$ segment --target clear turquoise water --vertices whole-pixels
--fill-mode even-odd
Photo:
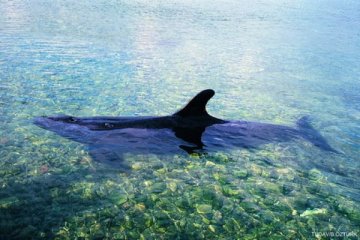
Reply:
[[[359,237],[360,167],[360,3],[356,1],[215,1],[94,1],[16,1],[0,1],[0,238],[69,238],[150,239],[225,238],[258,239],[262,238],[305,239],[320,237],[319,233],[338,232],[356,233]],[[173,113],[198,91],[212,87],[217,93],[208,106],[210,114],[226,119],[244,119],[292,126],[299,117],[310,114],[314,126],[341,155],[324,152],[303,141],[269,144],[255,150],[226,150],[205,156],[126,154],[126,160],[134,170],[128,174],[119,172],[106,165],[93,162],[83,145],[67,140],[33,125],[32,119],[37,116],[63,113],[76,116],[110,115],[114,116],[165,115]]]

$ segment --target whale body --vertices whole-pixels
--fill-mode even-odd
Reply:
[[[77,117],[64,115],[58,116],[45,116],[35,118],[34,123],[40,127],[56,133],[66,138],[88,145],[90,153],[94,160],[111,164],[123,168],[127,167],[122,160],[122,155],[128,152],[145,154],[149,153],[156,154],[178,153],[184,151],[189,154],[200,151],[219,150],[225,148],[256,148],[261,145],[273,142],[283,142],[295,139],[304,139],[323,150],[337,153],[319,133],[311,125],[307,116],[300,118],[294,127],[265,123],[245,121],[232,121],[220,119],[209,115],[206,109],[207,102],[216,94],[213,89],[207,89],[199,93],[183,108],[174,114],[166,116],[122,117]]]

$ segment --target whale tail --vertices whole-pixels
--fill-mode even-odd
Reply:
[[[300,131],[302,137],[307,140],[309,141],[315,146],[319,147],[320,149],[336,153],[340,153],[334,149],[330,146],[322,135],[315,129],[314,129],[310,123],[310,120],[308,116],[305,116],[301,118],[295,123]]]

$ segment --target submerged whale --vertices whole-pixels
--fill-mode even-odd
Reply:
[[[265,143],[289,141],[293,139],[304,139],[323,150],[337,153],[319,133],[310,125],[308,117],[302,117],[296,123],[296,127],[246,121],[233,121],[223,120],[209,115],[205,106],[215,93],[212,89],[207,89],[199,93],[182,109],[174,114],[167,116],[153,117],[149,116],[143,117],[85,117],[63,116],[45,116],[35,118],[34,123],[43,128],[49,130],[69,139],[88,145],[90,153],[94,160],[111,164],[123,168],[127,168],[122,159],[122,155],[129,152],[146,154],[151,153],[156,154],[177,153],[183,151],[190,153],[201,151],[219,150],[223,148],[255,148]]]

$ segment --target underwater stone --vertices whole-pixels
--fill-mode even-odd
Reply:
[[[223,227],[227,232],[231,233],[238,232],[242,232],[242,228],[240,223],[234,218],[230,218],[225,220],[225,225],[224,223]]]
[[[157,170],[156,169],[156,173],[163,175],[164,174],[168,171],[167,170],[166,168],[161,168]]]
[[[135,163],[131,166],[133,170],[140,170],[142,168],[142,164],[138,162],[136,163]]]
[[[155,183],[150,187],[150,191],[154,193],[160,193],[164,191],[165,191],[166,187],[166,184],[161,182],[162,183]]]
[[[139,203],[135,205],[134,208],[140,211],[144,211],[146,207],[145,207],[144,203]]]
[[[214,168],[216,171],[225,173],[227,169],[225,165],[217,164],[215,164]]]
[[[173,192],[175,192],[177,189],[177,183],[173,181],[168,183],[167,184],[168,188]]]
[[[211,212],[212,210],[212,206],[207,204],[197,204],[196,207],[198,213],[202,214],[206,214]]]
[[[274,170],[278,173],[279,177],[279,178],[284,179],[288,181],[293,181],[295,177],[295,175],[294,171],[288,168],[282,168]]]
[[[156,194],[151,194],[150,197],[151,201],[156,202],[159,198],[160,197]]]
[[[182,170],[175,169],[171,171],[167,174],[168,177],[176,179],[181,179],[188,173],[186,173]]]
[[[160,162],[157,162],[151,165],[151,169],[155,170],[159,169],[164,168],[164,164]]]
[[[222,153],[217,153],[214,157],[217,159],[215,160],[221,163],[225,163],[229,161],[229,160],[228,156]]]
[[[326,214],[327,213],[327,209],[323,208],[319,209],[307,210],[300,214],[301,217],[306,217],[314,215],[322,214]]]
[[[152,181],[148,180],[146,180],[142,183],[147,187],[148,187],[152,185],[153,184]]]
[[[164,211],[156,210],[153,215],[155,219],[155,222],[154,222],[158,228],[164,228],[169,226],[172,225],[172,221],[168,215],[169,214],[165,211]]]
[[[211,232],[215,233],[216,231],[216,229],[214,225],[209,225],[208,228]]]
[[[347,200],[341,200],[337,207],[338,211],[341,213],[345,213],[348,217],[350,219],[354,221],[360,222],[360,212],[359,208],[354,202]]]
[[[262,221],[267,224],[270,224],[277,221],[274,215],[271,211],[267,210],[263,210],[265,211],[261,211],[260,216]]]
[[[205,166],[210,167],[212,167],[216,165],[216,164],[210,161],[206,161]]]
[[[158,207],[164,210],[170,211],[174,211],[174,204],[171,198],[162,197],[158,199],[160,200],[156,202],[157,207]]]
[[[126,195],[125,195],[121,193],[112,193],[109,197],[112,202],[117,205],[121,205],[124,204],[128,200]]]
[[[203,224],[204,222],[207,226],[208,225],[210,224],[210,220],[204,217],[202,217]]]
[[[233,196],[239,199],[241,199],[245,198],[245,192],[241,189],[235,188],[237,187],[232,187],[228,185],[226,185],[222,187],[222,191],[225,196]]]
[[[280,193],[280,189],[278,185],[277,184],[270,182],[266,181],[262,183],[263,186],[267,192],[278,193]]]
[[[315,169],[311,169],[309,172],[309,178],[312,180],[316,181],[321,179],[322,177],[323,179],[323,176],[321,172],[319,170]]]
[[[248,171],[246,169],[242,169],[240,170],[234,171],[234,175],[241,179],[244,179],[248,177]]]
[[[253,202],[247,200],[242,202],[241,201],[240,206],[248,212],[253,213],[259,210],[259,207]]]
[[[264,206],[270,207],[275,204],[277,203],[278,199],[277,197],[272,194],[273,195],[269,195],[262,199],[261,204]]]
[[[294,187],[292,184],[288,183],[284,183],[282,187],[282,193],[285,195],[289,195],[292,191],[293,193]]]
[[[224,198],[223,203],[221,210],[222,213],[228,213],[232,211],[233,211],[234,207],[234,205],[233,201],[229,200],[228,198]]]
[[[308,186],[306,188],[307,191],[312,194],[318,194],[321,190],[321,185],[320,187],[319,183],[315,182],[309,182]]]
[[[181,218],[183,219],[180,219],[179,224],[179,226],[183,228],[183,226],[184,228],[187,222],[185,218]]]
[[[221,174],[219,173],[214,173],[213,175],[214,179],[218,181],[219,183],[223,185],[231,183],[231,181],[229,177]]]
[[[216,222],[220,222],[222,219],[222,213],[220,211],[216,210],[215,212],[214,210],[213,216],[213,220]]]
[[[256,175],[261,176],[263,171],[264,170],[260,167],[254,164],[252,164],[250,168],[252,175]]]
[[[11,206],[12,205],[19,203],[19,199],[15,197],[10,197],[6,198],[0,199],[0,208],[7,208]]]

